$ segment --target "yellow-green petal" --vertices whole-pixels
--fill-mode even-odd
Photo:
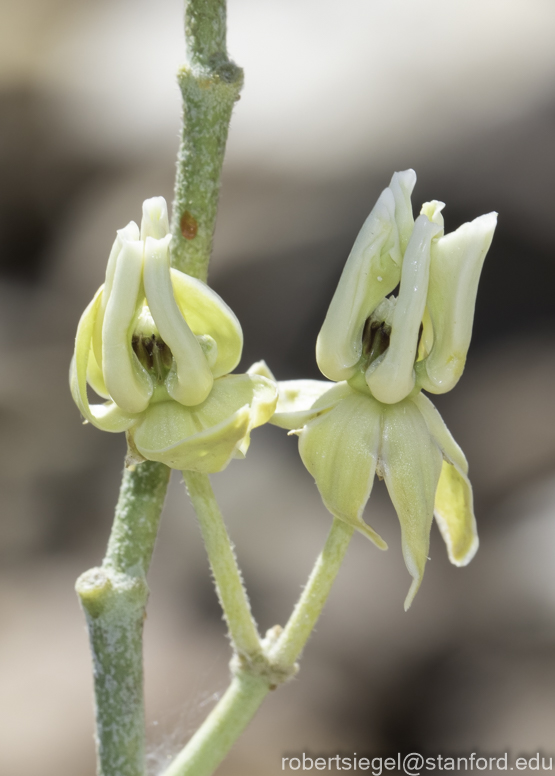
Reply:
[[[277,403],[277,386],[273,381],[258,375],[241,374],[239,375],[228,375],[215,381],[212,391],[203,404],[193,408],[195,416],[204,428],[217,424],[245,405],[249,405],[249,423],[243,439],[237,449],[240,457],[245,455],[250,443],[250,431],[255,428],[269,421],[273,414]]]
[[[363,521],[362,514],[372,489],[376,467],[380,437],[380,406],[372,398],[352,391],[350,395],[327,412],[308,422],[299,436],[299,451],[304,464],[313,477],[326,507],[336,517],[353,526],[371,540],[381,549],[387,549],[387,545],[379,535]]]
[[[279,396],[275,413],[269,422],[274,425],[290,430],[300,429],[310,420],[335,405],[346,395],[351,393],[350,389],[345,390],[346,383],[341,383],[341,390],[339,394],[336,389],[337,384],[329,381],[309,380],[292,380],[278,382]],[[317,401],[319,406],[314,406]]]
[[[428,554],[430,530],[434,512],[434,501],[442,465],[442,453],[432,438],[422,415],[415,405],[409,400],[385,408],[383,414],[383,426],[380,465],[387,487],[401,524],[403,554],[407,568],[413,579],[405,604],[405,609],[409,608],[421,583]]]
[[[472,560],[479,546],[476,524],[473,508],[473,499],[472,488],[467,476],[455,466],[443,460],[442,470],[436,493],[434,512],[439,529],[446,544],[450,561],[457,566],[465,566]]]
[[[465,475],[468,471],[468,463],[463,451],[453,437],[438,411],[429,398],[421,392],[411,399],[422,414],[427,425],[430,433],[443,452],[444,458],[449,462],[456,465]]]
[[[159,461],[175,469],[196,471],[204,473],[213,473],[223,470],[232,458],[237,448],[248,432],[250,419],[250,411],[248,405],[242,407],[219,423],[206,429],[203,428],[196,413],[192,409],[173,401],[150,405],[143,420],[132,432],[132,441],[139,452],[145,459]]]
[[[194,334],[211,336],[217,344],[217,358],[211,369],[212,373],[215,378],[231,373],[239,362],[241,357],[243,342],[242,330],[239,321],[229,306],[222,300],[220,296],[201,281],[172,268],[171,277],[175,299],[184,317]]]
[[[70,367],[70,389],[74,400],[85,419],[102,430],[113,432],[120,432],[128,429],[137,421],[137,416],[128,414],[119,409],[113,402],[97,405],[90,405],[87,393],[87,373],[89,358],[92,351],[91,344],[95,322],[101,300],[102,288],[100,288],[82,315],[77,330],[74,355]]]

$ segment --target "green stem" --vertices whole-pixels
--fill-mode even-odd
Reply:
[[[270,661],[276,666],[292,666],[300,656],[322,611],[344,558],[354,531],[353,527],[335,517],[324,547],[318,558],[304,590],[283,632],[271,648],[269,654]]]
[[[228,626],[233,645],[240,658],[250,663],[256,660],[262,653],[258,631],[252,615],[248,599],[229,537],[207,475],[191,471],[184,471],[183,476],[191,500],[197,516],[215,581],[218,595]]]
[[[201,726],[162,776],[210,776],[228,752],[254,715],[269,691],[292,676],[296,670],[296,663],[321,613],[345,555],[355,529],[335,518],[324,547],[318,558],[304,590],[284,630],[274,629],[268,635],[265,652],[266,670],[260,664],[251,668],[245,664],[236,674],[228,690]]]
[[[234,677],[230,686],[211,713],[162,776],[211,776],[217,767],[240,736],[260,706],[270,689],[268,681],[263,676],[254,676],[244,673],[239,673]]]
[[[94,666],[98,776],[141,776],[145,775],[142,635],[148,592],[146,575],[151,559],[170,472],[162,463],[146,462],[134,468],[125,470],[106,556],[101,567],[90,569],[78,578],[76,588],[86,617]]]
[[[176,179],[171,228],[172,234],[171,252],[172,266],[202,280],[206,280],[217,211],[221,174],[232,108],[238,98],[243,82],[243,71],[229,59],[226,49],[226,0],[185,0],[185,31],[187,62],[178,72],[178,82],[182,93],[183,105],[182,137],[178,154]]]

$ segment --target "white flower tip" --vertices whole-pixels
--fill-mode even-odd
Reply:
[[[416,172],[411,168],[404,171],[395,172],[392,177],[390,184],[390,188],[394,188],[397,184],[403,189],[407,191],[410,196],[415,186],[417,178]]]
[[[482,230],[485,234],[490,233],[493,237],[493,233],[497,225],[498,213],[494,211],[476,218],[471,223]]]
[[[169,231],[169,222],[166,200],[162,196],[150,198],[144,201],[143,206],[143,217],[141,223],[141,239],[145,240],[148,236],[158,239],[165,237]]]
[[[120,239],[121,243],[128,241],[137,241],[141,239],[138,225],[134,221],[130,221],[124,228],[117,230],[117,234]]]
[[[153,258],[166,263],[169,271],[169,246],[171,242],[172,236],[169,233],[160,238],[156,238],[149,235],[145,240],[145,261],[151,260]]]
[[[435,200],[423,204],[419,215],[426,215],[431,222],[441,226],[443,231],[444,221],[442,211],[445,207],[445,203]]]
[[[250,368],[247,370],[247,374],[252,375],[262,376],[275,382],[277,381],[275,377],[268,366],[264,360],[262,360],[252,364]]]

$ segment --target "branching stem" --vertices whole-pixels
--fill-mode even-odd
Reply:
[[[308,582],[285,628],[272,628],[264,643],[264,663],[260,662],[250,665],[242,663],[236,672],[230,687],[201,726],[162,776],[210,776],[221,762],[254,715],[269,691],[295,674],[297,668],[296,663],[321,613],[345,555],[354,529],[335,518],[324,547],[317,560]]]

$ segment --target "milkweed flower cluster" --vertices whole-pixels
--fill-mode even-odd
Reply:
[[[476,553],[478,542],[467,460],[431,402],[420,390],[441,394],[454,388],[462,373],[470,341],[479,276],[496,227],[496,213],[484,215],[445,236],[441,201],[425,202],[417,219],[413,218],[411,196],[416,180],[414,170],[394,174],[363,226],[352,249],[318,338],[316,352],[319,368],[329,381],[292,381],[280,383],[280,400],[272,422],[299,435],[299,452],[306,467],[314,477],[326,507],[335,516],[349,523],[385,550],[386,542],[361,518],[376,475],[384,479],[401,523],[404,560],[413,581],[404,605],[409,608],[422,580],[429,549],[429,534],[434,513],[453,564],[465,566]]]
[[[251,429],[268,421],[276,406],[277,390],[273,381],[256,374],[230,374],[241,358],[243,338],[239,321],[222,299],[203,282],[170,267],[169,246],[171,241],[166,203],[162,196],[144,201],[141,228],[132,222],[118,233],[108,260],[105,283],[100,287],[79,322],[70,373],[70,385],[73,397],[86,421],[105,431],[127,433],[131,462],[150,460],[162,462],[173,468],[208,473],[222,470],[233,457],[242,457],[248,449]],[[90,405],[87,384],[106,402]]]

